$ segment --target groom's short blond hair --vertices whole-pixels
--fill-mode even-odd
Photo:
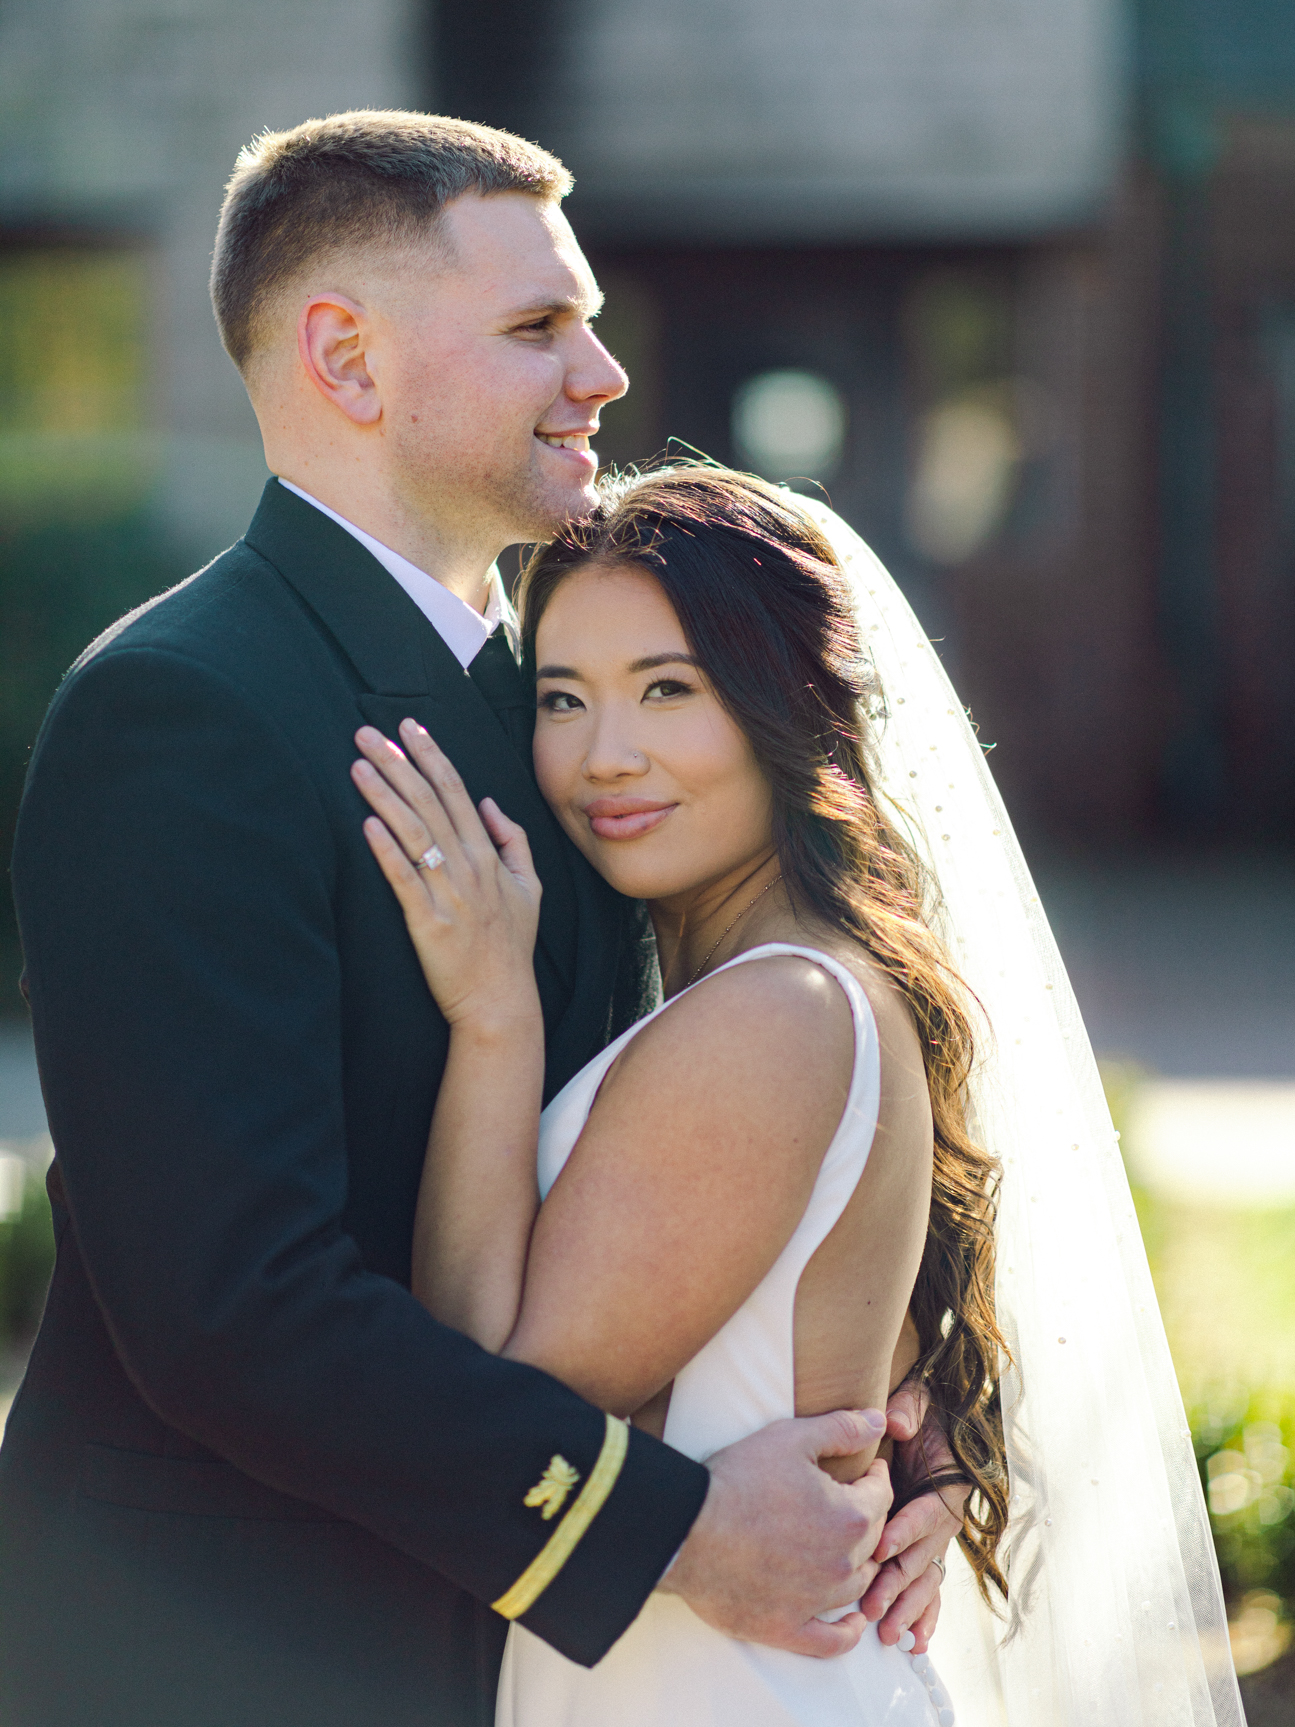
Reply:
[[[223,344],[244,374],[259,345],[266,314],[278,293],[323,253],[405,244],[433,236],[445,206],[463,194],[518,191],[557,201],[570,191],[573,179],[561,162],[538,146],[506,132],[461,120],[404,111],[358,110],[306,122],[288,131],[262,134],[240,152],[221,210],[211,273],[211,296]]]

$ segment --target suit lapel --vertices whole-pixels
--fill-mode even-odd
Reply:
[[[475,802],[491,794],[508,816],[525,827],[543,888],[538,948],[569,1000],[579,971],[583,990],[605,971],[614,977],[619,920],[610,921],[603,901],[608,891],[600,879],[590,907],[587,879],[578,886],[572,865],[582,866],[540,795],[529,763],[522,760],[488,702],[414,602],[357,540],[319,511],[271,479],[245,540],[280,572],[320,620],[367,687],[356,695],[363,718],[393,738],[405,716],[421,722],[455,765]]]

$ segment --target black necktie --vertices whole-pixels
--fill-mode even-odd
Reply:
[[[501,722],[516,750],[526,763],[530,764],[535,715],[534,698],[514,658],[504,628],[496,628],[469,665],[469,675]]]

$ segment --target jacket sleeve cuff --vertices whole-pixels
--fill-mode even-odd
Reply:
[[[592,1516],[577,1529],[575,1541],[552,1576],[543,1555],[559,1542],[563,1525],[581,1509],[577,1500],[537,1560],[544,1587],[509,1614],[561,1653],[584,1666],[593,1666],[628,1628],[679,1551],[705,1499],[710,1477],[704,1466],[631,1427],[616,1422],[625,1443],[624,1455],[610,1488]],[[604,1466],[622,1442],[613,1437],[612,1418],[608,1418],[608,1436],[599,1460]],[[499,1599],[508,1607],[517,1606],[520,1596],[508,1601],[511,1590]],[[585,1489],[593,1488],[599,1469],[595,1466]],[[529,1594],[529,1583],[519,1594]]]

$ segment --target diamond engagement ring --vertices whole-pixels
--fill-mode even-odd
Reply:
[[[432,844],[421,855],[414,866],[418,869],[424,869],[430,872],[434,871],[443,865],[445,861],[445,855],[438,845]]]

